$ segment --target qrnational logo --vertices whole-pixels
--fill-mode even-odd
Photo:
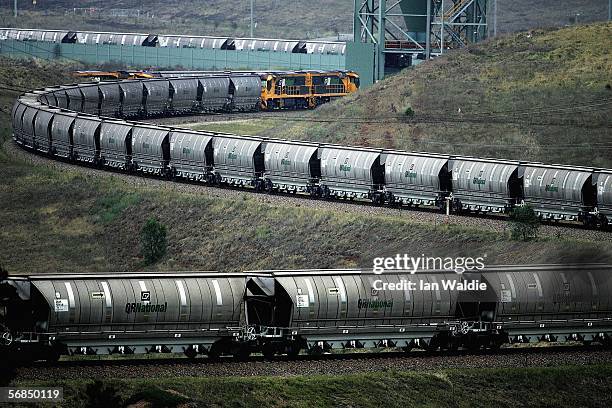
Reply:
[[[125,310],[126,314],[137,313],[165,313],[167,310],[167,301],[163,304],[136,303],[126,303]]]
[[[393,300],[366,299],[358,299],[358,309],[371,309],[392,308],[393,306]]]

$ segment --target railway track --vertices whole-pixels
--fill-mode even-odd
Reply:
[[[552,346],[550,347],[508,348],[493,352],[487,351],[473,352],[463,351],[430,353],[422,351],[414,351],[409,353],[390,351],[375,353],[360,353],[332,354],[319,356],[301,355],[293,359],[278,357],[268,361],[261,356],[253,356],[244,361],[237,361],[229,357],[223,357],[218,360],[177,358],[131,359],[102,360],[61,361],[52,365],[45,363],[34,363],[14,369],[9,375],[15,380],[44,380],[50,378],[56,380],[118,378],[213,376],[238,376],[242,377],[267,376],[331,375],[393,370],[404,371],[416,371],[446,369],[509,368],[562,366],[567,365],[588,365],[608,363],[612,362],[612,350],[597,346]]]

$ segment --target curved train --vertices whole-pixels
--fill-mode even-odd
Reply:
[[[133,354],[182,352],[191,357],[203,354],[213,357],[229,354],[243,358],[256,351],[270,357],[279,354],[296,355],[301,351],[320,353],[335,349],[397,347],[408,351],[414,347],[428,350],[497,348],[506,343],[571,341],[612,345],[612,267],[608,265],[527,265],[523,266],[495,266],[461,274],[444,270],[419,270],[414,274],[392,271],[379,275],[363,270],[260,271],[225,274],[210,272],[84,274],[6,276],[0,279],[0,353],[5,359],[56,360],[61,355]]]
[[[516,206],[530,205],[541,218],[546,220],[579,222],[589,227],[606,228],[612,218],[612,170],[550,164],[346,146],[182,129],[117,119],[178,114],[194,111],[255,110],[261,102],[260,75],[246,73],[137,80],[70,85],[33,91],[18,98],[12,110],[13,135],[18,144],[45,154],[78,162],[172,178],[195,180],[216,185],[225,184],[252,187],[259,191],[282,191],[307,194],[314,197],[370,200],[374,203],[408,207],[429,206],[455,213],[511,213]]]
[[[169,83],[167,95],[168,101],[165,112],[169,114],[184,113],[188,112],[177,112],[172,103],[175,96],[181,98],[176,92],[185,91],[185,87],[199,88],[197,94],[193,94],[194,102],[191,108],[191,113],[203,112],[206,104],[202,104],[202,98],[206,99],[210,95],[203,95],[210,83],[202,76],[207,75],[209,79],[214,74],[218,78],[229,78],[228,83],[222,82],[219,92],[224,94],[228,103],[224,106],[213,106],[212,110],[223,110],[230,111],[235,110],[231,103],[236,91],[235,79],[240,76],[244,77],[256,75],[260,77],[260,104],[258,109],[266,111],[284,109],[313,109],[320,105],[355,92],[359,89],[360,81],[358,74],[352,71],[336,70],[268,71],[259,72],[251,71],[214,72],[207,71],[78,71],[73,74],[78,78],[92,78],[97,81],[104,80],[169,78]],[[153,116],[143,110],[141,116]],[[187,81],[188,77],[200,82]],[[256,86],[254,80],[248,86]]]

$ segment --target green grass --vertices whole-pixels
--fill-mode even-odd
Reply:
[[[259,119],[253,119],[249,120],[236,120],[225,122],[219,122],[201,123],[194,125],[187,125],[195,130],[203,130],[217,132],[231,133],[245,135],[264,135],[267,131],[276,126],[278,122],[277,120]]]
[[[140,200],[139,194],[116,191],[114,191],[110,194],[104,195],[96,200],[92,209],[92,215],[94,216],[94,220],[105,224],[111,222],[121,215],[123,212],[131,206],[135,206]]]
[[[440,370],[420,372],[382,371],[369,373],[332,376],[319,375],[290,377],[214,378],[174,378],[110,380],[95,384],[108,387],[106,397],[114,391],[125,403],[148,403],[152,406],[259,407],[333,407],[342,406],[365,407],[438,407],[442,406],[465,407],[514,407],[518,405],[526,407],[608,407],[612,402],[612,367],[608,365],[590,366],[564,366],[551,368]],[[64,381],[60,380],[29,382],[24,381],[11,385],[64,386],[65,404],[77,407],[92,405],[85,397],[85,388],[93,381],[84,379],[76,381]]]

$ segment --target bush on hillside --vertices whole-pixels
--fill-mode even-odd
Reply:
[[[144,257],[146,264],[152,264],[160,260],[165,255],[167,248],[166,227],[155,219],[149,218],[140,233],[142,253]]]
[[[531,206],[525,204],[524,206],[516,207],[511,214],[512,230],[512,239],[527,241],[537,237],[537,233],[539,226],[539,218]]]

